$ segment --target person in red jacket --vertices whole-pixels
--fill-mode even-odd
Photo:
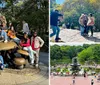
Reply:
[[[34,54],[35,54],[37,53],[33,50],[32,49],[32,48],[30,44],[30,38],[29,40],[28,36],[26,32],[24,35],[24,41],[21,41],[20,44],[23,48],[25,50],[29,52],[30,64],[33,65],[34,63]]]

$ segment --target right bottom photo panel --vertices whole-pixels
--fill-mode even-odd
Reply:
[[[100,44],[85,44],[79,45],[81,44],[73,45],[72,44],[70,45],[65,44],[59,45],[55,44],[50,46],[50,60],[51,58],[50,63],[50,85],[100,85]]]

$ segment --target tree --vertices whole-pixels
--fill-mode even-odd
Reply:
[[[80,62],[80,63],[85,64],[86,61],[93,61],[90,63],[94,62],[96,64],[100,64],[100,45],[93,45],[89,47],[78,54],[78,58]]]
[[[99,25],[100,19],[100,15],[99,17],[100,13],[100,0],[65,0],[65,1],[62,5],[58,6],[56,5],[58,4],[54,5],[55,9],[59,8],[58,9],[60,8],[60,10],[64,15],[64,21],[67,23],[71,23],[69,24],[73,23],[74,25],[74,27],[79,27],[79,22],[78,24],[79,18],[81,15],[82,14],[84,13],[88,15],[90,13],[92,13],[95,18],[96,18],[95,25],[96,28],[95,31],[100,31]]]

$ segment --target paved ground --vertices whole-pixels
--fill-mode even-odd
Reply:
[[[73,85],[72,80],[72,77],[62,77],[56,76],[52,76],[51,75],[50,80],[51,85]],[[97,81],[96,78],[95,78],[91,76],[92,77],[83,78],[85,77],[76,77],[75,81],[76,83],[74,85],[91,85],[91,79],[94,79],[94,85],[100,85],[100,82]]]
[[[85,43],[89,43],[100,42],[100,32],[94,32],[94,36],[92,37],[84,37],[80,35],[80,31],[79,30],[65,29],[61,29],[60,34],[60,39],[61,37],[62,41],[67,42],[79,42],[83,43],[81,42]],[[49,31],[52,33],[52,30]],[[89,34],[90,36],[90,33]]]
[[[46,66],[49,66],[49,62],[48,64],[49,60],[49,53],[40,52],[40,56],[41,54],[40,58],[40,62],[44,63]]]
[[[48,73],[48,64],[47,66],[48,62],[48,59],[47,61],[48,57],[48,53],[42,53],[44,52],[40,53],[40,58],[41,56],[40,63],[40,67],[39,65],[40,69],[36,69],[32,68],[34,69],[31,68],[31,71],[28,72],[28,70],[29,69],[18,70],[20,71],[17,70],[17,72],[14,68],[12,73],[10,70],[9,72],[9,69],[5,69],[4,71],[1,71],[0,78],[0,85],[49,85],[49,83],[48,76],[49,78]],[[42,58],[45,58],[44,62],[43,60],[41,61]],[[27,72],[24,73],[24,70],[26,71],[27,70]],[[22,72],[23,72],[23,74],[19,73]]]

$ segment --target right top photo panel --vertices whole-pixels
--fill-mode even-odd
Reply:
[[[53,43],[62,43],[60,42],[65,43],[75,42],[88,43],[99,43],[100,41],[100,0],[50,0],[50,42]]]

